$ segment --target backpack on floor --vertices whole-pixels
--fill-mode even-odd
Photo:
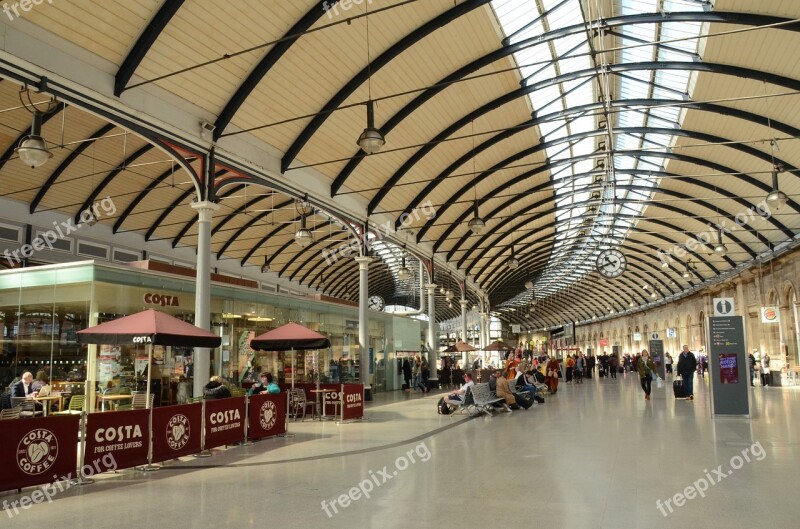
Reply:
[[[439,414],[447,415],[452,413],[453,411],[449,404],[446,402],[444,397],[439,399],[437,405],[437,409]]]

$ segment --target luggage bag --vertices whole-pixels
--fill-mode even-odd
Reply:
[[[686,394],[684,388],[682,380],[678,379],[673,382],[673,390],[675,398],[678,399],[686,398]]]

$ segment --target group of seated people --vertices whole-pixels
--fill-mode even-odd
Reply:
[[[230,398],[232,395],[226,381],[221,376],[212,376],[209,382],[204,388],[204,397],[207,399],[215,399]],[[268,393],[273,394],[281,393],[279,385],[275,382],[272,373],[265,372],[260,375],[260,382],[255,383],[248,392],[249,396]]]
[[[504,371],[498,369],[490,376],[489,389],[498,398],[505,399],[496,406],[507,411],[530,408],[534,402],[544,403],[542,395],[544,386],[536,376],[542,374],[532,370],[523,371],[514,369],[512,379],[506,378]],[[456,407],[462,403],[469,388],[475,384],[470,373],[465,373],[462,387],[446,397],[445,402]]]

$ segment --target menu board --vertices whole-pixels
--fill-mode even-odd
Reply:
[[[720,382],[723,384],[738,384],[739,382],[738,362],[736,354],[720,354]]]

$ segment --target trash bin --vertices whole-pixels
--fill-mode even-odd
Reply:
[[[781,371],[777,370],[771,370],[770,375],[768,381],[768,385],[772,387],[777,387],[782,386],[782,375]]]

